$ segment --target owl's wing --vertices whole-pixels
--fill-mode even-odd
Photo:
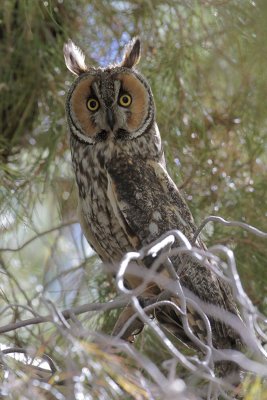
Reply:
[[[186,203],[165,169],[160,164],[155,161],[149,160],[148,161],[132,159],[119,154],[110,164],[106,166],[108,177],[109,186],[108,190],[110,200],[112,204],[114,212],[125,231],[132,231],[142,245],[150,243],[164,233],[172,229],[178,229],[182,231],[189,240],[193,237],[195,227],[191,213]]]
[[[174,229],[181,230],[189,240],[193,237],[196,228],[190,211],[179,191],[165,169],[155,161],[134,160],[117,154],[117,158],[112,160],[111,164],[106,166],[108,176],[110,199],[115,213],[118,217],[122,227],[127,233],[127,229],[133,232],[143,246],[150,243],[168,231]],[[178,257],[173,260],[175,267],[179,267],[180,282],[205,301],[215,304],[232,312],[237,313],[229,288],[209,269],[188,257],[183,257],[182,268],[180,268]],[[199,246],[203,247],[201,241]]]

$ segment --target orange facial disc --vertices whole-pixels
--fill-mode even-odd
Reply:
[[[132,102],[128,108],[131,113],[129,114],[127,122],[128,126],[131,131],[136,131],[142,124],[144,120],[147,113],[148,101],[148,94],[146,89],[144,85],[134,75],[124,74],[119,74],[117,78],[122,82],[122,89],[132,97]]]
[[[88,76],[80,81],[77,85],[72,94],[71,100],[72,108],[76,122],[79,124],[84,134],[88,135],[90,137],[94,136],[97,132],[97,130],[93,123],[91,117],[93,113],[88,110],[87,103],[88,99],[91,94],[91,87],[94,77]]]

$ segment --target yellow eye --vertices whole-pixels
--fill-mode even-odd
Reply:
[[[124,94],[120,96],[119,101],[119,105],[121,105],[123,107],[129,107],[132,101],[132,99],[130,95],[128,94]]]
[[[87,102],[87,106],[89,110],[95,112],[93,111],[97,111],[99,107],[99,103],[97,99],[93,98],[89,98],[89,100]]]

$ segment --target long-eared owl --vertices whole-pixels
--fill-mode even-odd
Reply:
[[[126,252],[136,250],[150,243],[169,230],[179,229],[191,242],[196,230],[190,210],[166,169],[161,139],[155,118],[155,107],[151,89],[146,80],[135,68],[140,58],[140,39],[134,39],[127,46],[121,63],[103,68],[86,67],[83,53],[70,40],[64,47],[65,62],[69,70],[78,76],[72,85],[67,96],[66,109],[70,133],[70,143],[73,163],[79,195],[79,211],[81,224],[87,240],[104,262],[116,264]],[[230,288],[208,268],[198,263],[177,257],[173,262],[180,275],[181,283],[204,301],[218,306],[238,315],[232,296]],[[239,337],[231,328],[219,321],[211,319],[214,348],[239,348]],[[179,315],[174,315],[165,308],[157,311],[157,318],[160,323],[172,328],[177,337],[186,340]],[[151,285],[143,296],[147,297],[159,294],[159,288],[155,285]],[[134,277],[126,276],[128,287],[135,287],[136,281]],[[119,331],[125,318],[120,318],[115,331]],[[198,247],[205,248],[203,243],[199,240]]]

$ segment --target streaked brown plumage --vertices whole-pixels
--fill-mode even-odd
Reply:
[[[155,109],[152,92],[144,77],[134,69],[140,57],[140,42],[137,38],[128,45],[121,65],[104,68],[88,68],[84,62],[84,57],[79,49],[71,42],[65,45],[64,52],[67,67],[78,76],[68,94],[66,106],[69,127],[72,158],[79,194],[79,205],[81,224],[86,238],[104,262],[117,263],[125,253],[141,247],[152,242],[164,233],[172,229],[180,229],[191,242],[196,229],[189,208],[166,170],[161,140],[155,119]],[[182,284],[206,302],[214,304],[238,315],[229,287],[207,268],[187,258],[176,257],[173,261],[179,273]],[[217,321],[211,320],[214,348],[238,348],[241,342],[232,329]],[[190,343],[189,339],[185,337],[179,317],[166,309],[158,310],[157,317],[159,321],[172,329],[179,338]],[[160,289],[153,284],[143,295],[147,297],[158,294]],[[129,309],[122,315],[114,331],[118,332],[123,322],[131,313]],[[232,364],[226,364],[220,371],[229,371],[235,369]],[[126,276],[130,287],[136,286],[136,281],[130,276]],[[198,247],[204,248],[202,242],[198,240]]]

